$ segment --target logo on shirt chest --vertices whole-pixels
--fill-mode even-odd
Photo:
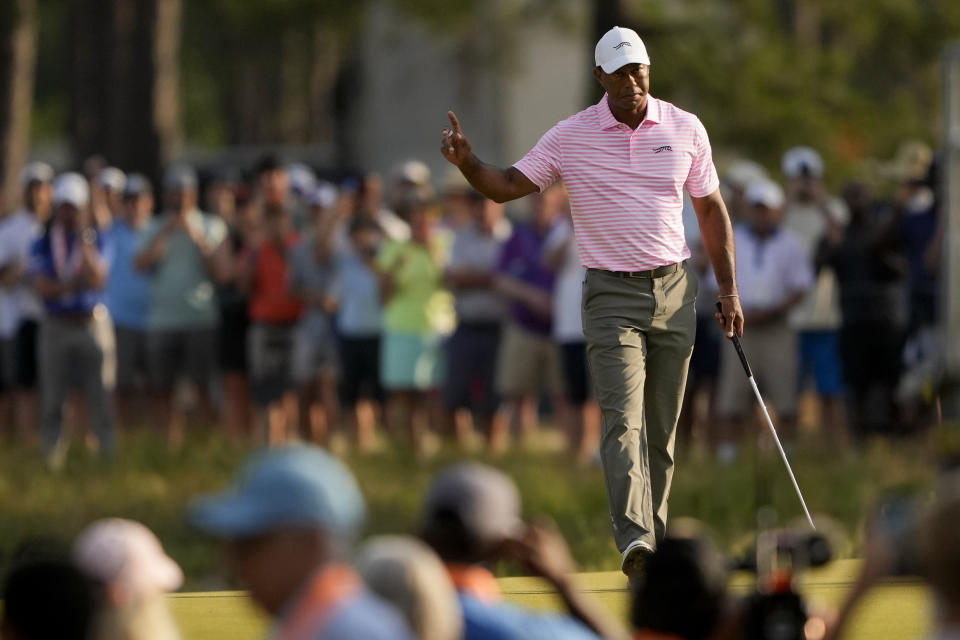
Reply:
[[[665,151],[671,151],[673,150],[671,146],[669,145],[661,145],[663,146],[656,147],[651,150],[655,153],[658,154]]]

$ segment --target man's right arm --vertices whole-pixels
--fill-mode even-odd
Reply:
[[[513,166],[503,169],[483,162],[472,153],[470,142],[463,133],[456,115],[450,110],[448,116],[451,126],[443,130],[441,152],[450,163],[458,167],[473,188],[486,197],[499,203],[514,200],[538,191],[538,187],[520,171]]]
[[[170,231],[169,226],[164,226],[158,229],[154,228],[149,229],[145,232],[145,236],[134,258],[134,265],[137,270],[143,272],[148,272],[152,270],[157,263],[165,256],[167,247],[167,241]]]

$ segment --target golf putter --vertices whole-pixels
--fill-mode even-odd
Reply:
[[[754,394],[759,404],[777,448],[779,452],[811,528],[817,530],[809,511],[786,454],[782,446],[769,413],[757,386],[755,379],[744,352],[738,335],[733,331],[732,341]],[[725,328],[725,319],[723,315],[721,302],[717,301],[716,306],[722,318],[721,323]]]

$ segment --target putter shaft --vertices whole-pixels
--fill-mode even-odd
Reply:
[[[805,501],[788,459],[780,441],[767,408],[760,393],[751,369],[745,355],[738,335],[734,331],[732,341],[757,401],[761,408],[769,429],[803,509],[806,517],[812,529],[817,530]],[[718,300],[716,306],[722,317],[722,306]]]

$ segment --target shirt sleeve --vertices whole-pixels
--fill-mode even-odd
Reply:
[[[696,198],[708,196],[719,187],[719,178],[712,157],[712,150],[706,130],[700,120],[696,119],[696,125],[694,137],[694,158],[684,186],[690,196]]]
[[[44,238],[39,238],[33,242],[29,254],[29,260],[28,271],[31,276],[45,275],[48,276],[55,274],[49,252],[45,250]]]
[[[543,192],[561,177],[561,150],[559,125],[555,125],[543,135],[537,143],[523,158],[513,165],[518,170],[522,173]]]
[[[204,214],[205,218],[208,222],[208,226],[206,234],[206,238],[209,249],[216,249],[226,238],[228,234],[228,229],[225,223],[219,218],[210,214]]]
[[[150,221],[144,229],[137,234],[134,244],[133,253],[134,257],[149,245],[160,231],[162,223],[157,219],[155,219]]]
[[[516,247],[517,242],[515,233],[503,244],[497,260],[495,271],[502,274],[509,274],[509,266],[517,252]]]
[[[797,239],[791,242],[789,251],[791,258],[783,263],[788,266],[786,276],[786,281],[787,287],[790,292],[805,292],[813,286],[814,280],[814,274],[811,262],[801,242]]]
[[[455,235],[453,243],[451,248],[449,261],[446,269],[455,269],[464,266],[465,260],[465,246],[467,242],[466,235],[467,231],[461,231]]]

